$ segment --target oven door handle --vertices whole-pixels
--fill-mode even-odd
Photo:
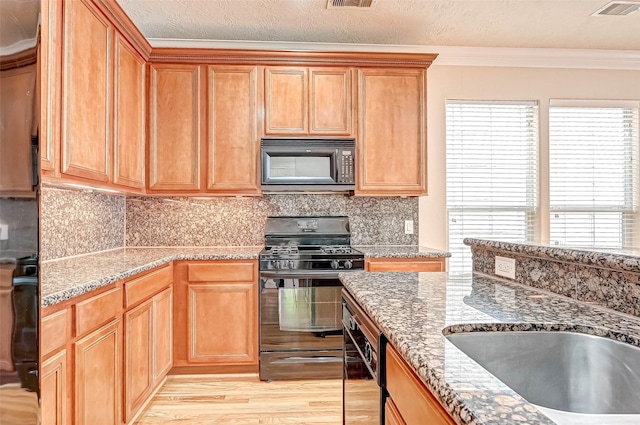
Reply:
[[[316,271],[307,271],[303,272],[297,271],[286,271],[272,272],[260,271],[260,278],[271,279],[338,279],[338,273],[334,272]]]

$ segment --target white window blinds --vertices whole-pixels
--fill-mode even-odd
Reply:
[[[447,101],[446,114],[447,204],[449,223],[449,249],[452,254],[449,264],[450,273],[465,273],[471,271],[470,250],[463,243],[464,237],[485,238],[494,238],[506,241],[519,242],[529,241],[533,238],[534,222],[537,203],[537,178],[538,110],[536,102],[452,101]]]
[[[550,108],[549,142],[550,146],[550,244],[589,247],[622,248],[634,245],[633,237],[636,220],[638,197],[638,103],[621,106],[568,106],[559,102],[552,102]]]

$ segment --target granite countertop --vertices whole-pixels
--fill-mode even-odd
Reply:
[[[364,253],[365,258],[433,258],[450,257],[452,253],[423,246],[411,245],[355,245],[354,248]]]
[[[469,238],[465,238],[464,243],[468,246],[492,249],[519,254],[523,254],[546,259],[564,261],[592,266],[602,267],[616,270],[638,272],[640,269],[640,249],[636,248],[619,249],[607,248],[584,248],[560,246],[555,246],[532,243],[516,243],[493,240],[489,240]]]
[[[510,424],[553,424],[554,422],[451,344],[442,334],[475,330],[568,330],[605,336],[640,346],[640,320],[553,294],[479,275],[459,278],[443,273],[379,273],[351,272],[339,275],[347,289],[380,327],[383,332],[459,424],[505,425]]]
[[[257,259],[262,246],[235,247],[230,246],[223,247],[169,248],[126,248],[71,258],[43,262],[41,269],[41,303],[42,307],[53,305],[134,275],[175,260],[228,260]]]

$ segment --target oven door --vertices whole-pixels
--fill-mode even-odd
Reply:
[[[303,272],[298,275],[289,274],[284,278],[278,278],[276,273],[261,273],[260,285],[260,376],[262,380],[277,379],[327,378],[337,378],[341,377],[342,351],[341,294],[342,285],[334,274],[328,275],[305,276]]]
[[[353,337],[349,331],[345,328],[344,333],[343,362],[343,425],[381,425],[382,415],[382,400],[381,389],[374,375],[358,350]]]

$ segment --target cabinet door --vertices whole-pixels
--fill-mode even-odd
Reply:
[[[71,425],[71,417],[69,410],[68,402],[69,398],[67,393],[69,389],[68,386],[67,351],[63,350],[42,363],[41,368],[41,399],[42,425]]]
[[[94,7],[84,0],[64,2],[64,22],[63,91],[63,117],[61,146],[62,154],[62,173],[72,176],[81,177],[103,182],[110,181],[111,131],[111,117],[110,113],[112,92],[110,67],[111,63],[112,29],[107,21]]]
[[[406,425],[404,421],[397,408],[391,399],[392,398],[387,398],[385,402],[385,416],[384,414],[385,421],[385,425]]]
[[[188,362],[193,363],[226,364],[238,364],[255,363],[257,359],[257,293],[253,282],[218,282],[214,283],[188,284],[188,321],[189,325],[188,346]]]
[[[200,156],[201,134],[200,99],[200,67],[196,65],[173,65],[155,64],[150,67],[149,143],[149,154],[148,165],[149,171],[148,188],[152,190],[166,191],[177,190],[199,191],[200,187]]]
[[[75,425],[120,425],[122,420],[121,413],[122,394],[121,390],[122,372],[121,366],[122,360],[122,350],[121,343],[122,333],[120,320],[116,320],[100,328],[94,332],[76,342],[75,347],[75,373],[74,381]]]
[[[154,385],[159,383],[169,371],[173,364],[173,342],[172,338],[173,330],[172,326],[173,318],[173,289],[170,287],[153,298],[154,322],[153,320],[154,331],[153,354],[153,363]]]
[[[0,193],[10,195],[15,194],[36,196],[32,188],[32,175],[31,140],[34,115],[34,109],[36,82],[36,65],[29,66],[0,72],[0,97],[4,104],[0,109]]]
[[[352,70],[341,68],[310,68],[310,75],[310,124],[309,133],[315,135],[353,136],[352,96]]]
[[[412,259],[408,258],[381,258],[377,259],[367,259],[365,265],[366,271],[375,272],[441,272],[446,270],[446,262],[445,258],[424,258],[426,259],[416,258]]]
[[[145,138],[145,61],[131,46],[128,42],[119,35],[115,36],[114,97],[114,168],[113,183],[139,189],[144,188],[144,160]]]
[[[257,134],[257,67],[247,66],[209,66],[208,71],[208,182],[207,189],[211,191],[236,193],[259,194],[259,142]]]
[[[357,193],[365,195],[426,195],[426,98],[425,79],[426,71],[422,69],[361,69],[359,73],[359,129]]]
[[[299,135],[308,133],[308,68],[284,67],[267,67],[265,71],[265,135]]]
[[[41,104],[40,111],[41,118],[39,132],[40,137],[41,169],[51,171],[59,169],[56,162],[59,149],[60,101],[60,85],[61,37],[62,27],[61,22],[62,2],[55,0],[41,0],[41,30],[40,68],[40,100]]]
[[[124,365],[125,387],[125,421],[129,422],[143,403],[152,389],[153,383],[152,360],[153,332],[153,300],[150,299],[139,306],[124,314],[125,350]]]

